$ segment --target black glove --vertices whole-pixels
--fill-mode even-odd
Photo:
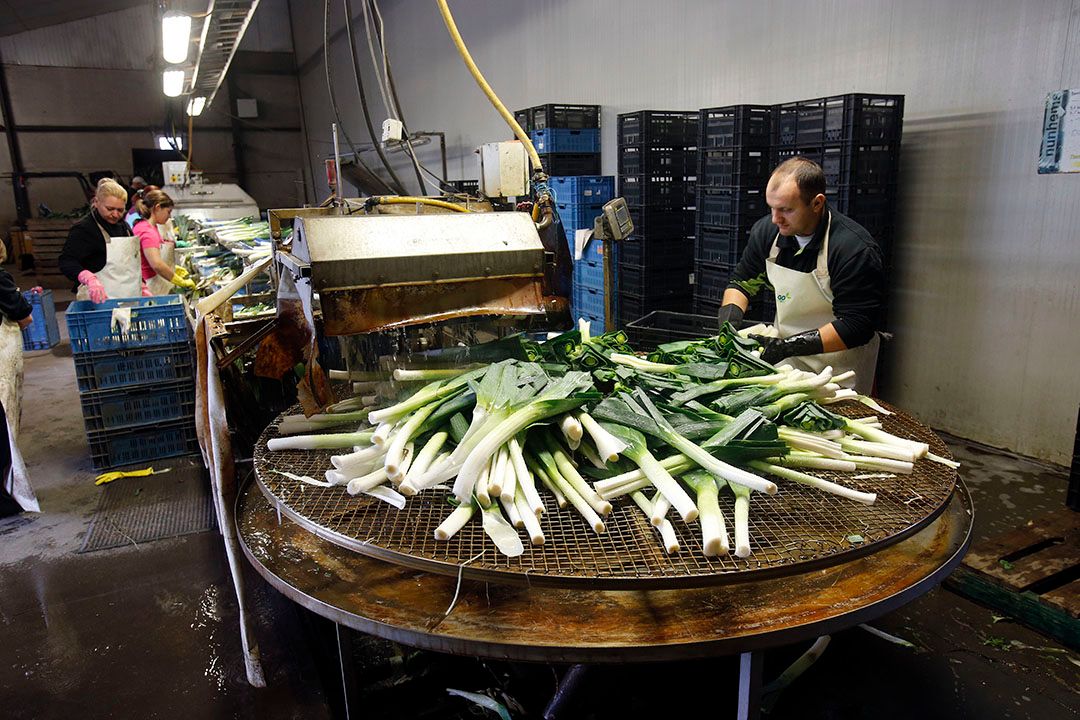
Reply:
[[[762,345],[761,359],[766,363],[775,364],[789,357],[824,353],[823,345],[819,330],[815,329],[782,339],[753,335],[749,336],[758,341]]]
[[[736,304],[730,303],[721,306],[718,311],[718,320],[719,326],[723,326],[725,322],[729,322],[734,325],[740,322],[743,318],[744,314],[744,310]]]

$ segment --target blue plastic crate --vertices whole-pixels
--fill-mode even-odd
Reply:
[[[575,258],[575,262],[601,262],[603,259],[603,241],[591,237],[584,247],[582,256],[579,260]],[[574,258],[575,248],[575,231],[572,226],[565,229],[567,245],[572,258]]]
[[[605,295],[603,289],[599,289],[588,287],[578,287],[573,289],[573,301],[572,306],[579,313],[596,317],[603,317],[605,313]]]
[[[543,128],[529,133],[537,153],[600,153],[600,132],[598,128],[586,129]]]
[[[549,187],[553,191],[556,202],[583,204],[603,204],[611,200],[614,196],[614,176],[565,176],[549,178]]]
[[[198,452],[199,448],[193,416],[172,422],[118,431],[112,430],[87,433],[94,469],[104,469],[147,462],[159,459]]]
[[[187,342],[148,348],[140,348],[129,350],[80,353],[74,355],[76,377],[80,393],[90,392],[150,384],[165,383],[183,380],[193,380],[195,373],[191,346]]]
[[[603,317],[592,316],[582,313],[574,313],[573,318],[576,330],[579,318],[590,322],[590,334],[594,335],[601,334],[608,331],[605,321]]]
[[[48,349],[58,344],[60,340],[60,336],[52,291],[47,289],[40,292],[27,291],[22,294],[31,307],[32,323],[26,328],[22,330],[23,346],[24,351]]]
[[[189,339],[190,330],[179,296],[163,296],[150,298],[130,298],[112,299],[98,305],[88,301],[75,301],[69,306],[66,316],[73,353],[145,347],[184,342]],[[130,322],[127,330],[123,331],[113,323],[113,309],[130,308]]]
[[[592,229],[595,218],[603,213],[603,203],[592,203],[584,204],[565,202],[557,202],[556,205],[560,218],[565,225],[571,224],[576,227]]]
[[[575,288],[582,287],[588,287],[603,290],[604,284],[604,266],[602,261],[588,261],[582,260],[575,262],[574,266],[573,285]]]
[[[195,396],[193,379],[164,385],[149,385],[86,393],[80,395],[85,427],[87,432],[127,428],[177,420],[195,414]]]

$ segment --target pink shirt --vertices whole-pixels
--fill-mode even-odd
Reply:
[[[145,251],[148,248],[156,248],[160,249],[163,241],[156,226],[147,220],[141,219],[135,223],[133,229],[135,234],[139,239],[140,243],[140,247],[143,251],[141,255],[142,279],[145,281],[154,277],[158,274],[149,263],[146,256]]]

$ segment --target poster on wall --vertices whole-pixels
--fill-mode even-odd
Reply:
[[[1080,89],[1068,89],[1052,92],[1047,95],[1044,116],[1044,124],[1038,169],[1038,174],[1071,173],[1080,172]]]

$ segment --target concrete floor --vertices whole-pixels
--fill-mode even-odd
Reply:
[[[254,690],[244,681],[235,599],[219,537],[214,531],[77,556],[102,489],[94,486],[67,339],[53,350],[27,354],[22,449],[44,512],[0,520],[0,712],[5,718],[314,718],[331,717],[339,696],[326,624],[297,608],[249,573],[268,688]],[[944,589],[938,589],[873,624],[916,645],[914,649],[892,644],[859,629],[837,634],[822,659],[780,697],[770,718],[1080,718],[1080,657],[1073,651]],[[379,641],[356,637],[352,643],[364,669],[364,717],[467,717],[466,703],[446,696],[446,688],[502,690],[536,714],[553,686],[551,668],[478,662],[423,653],[406,653]],[[716,716],[728,716],[735,669],[730,658],[709,663],[596,669],[566,718],[640,717],[647,711],[671,715],[697,708],[696,688],[710,688]],[[949,440],[976,506],[976,541],[1063,505],[1066,482],[1064,471],[953,439]],[[777,675],[804,647],[770,651],[765,658],[766,680]],[[189,458],[169,463],[179,472],[198,473],[196,462]],[[660,695],[663,686],[689,691]],[[66,293],[54,290],[61,306]]]

